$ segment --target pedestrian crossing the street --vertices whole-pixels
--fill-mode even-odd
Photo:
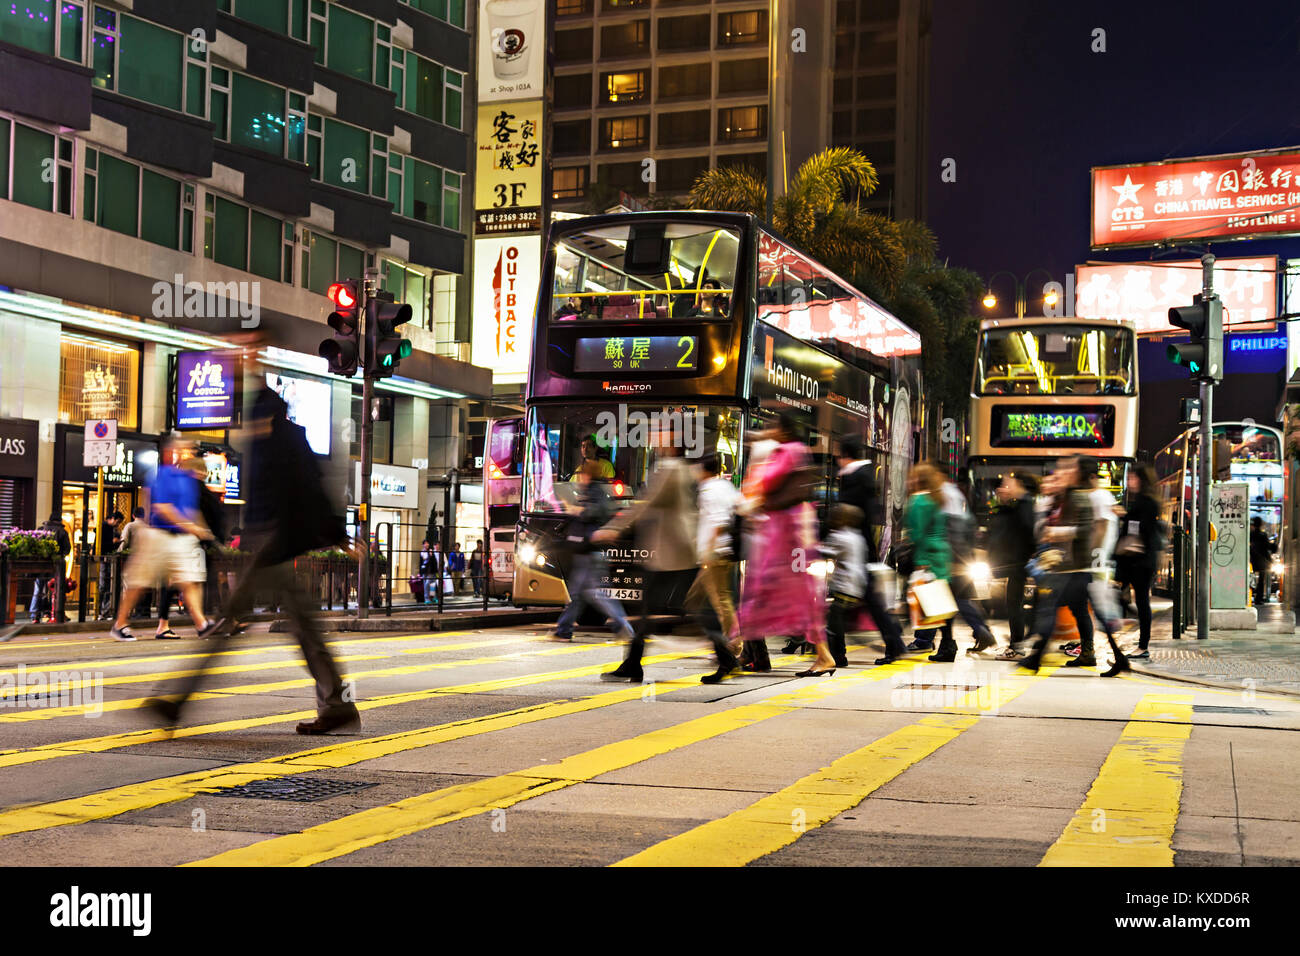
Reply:
[[[492,860],[564,865],[575,862],[634,867],[893,862],[905,837],[918,862],[936,862],[964,840],[1005,863],[1051,866],[1168,866],[1217,860],[1224,809],[1201,780],[1218,781],[1231,739],[1238,763],[1292,767],[1300,701],[1260,694],[1251,707],[1233,708],[1227,691],[1141,678],[1102,682],[1090,669],[1046,666],[1035,675],[991,661],[935,665],[919,656],[876,668],[868,648],[832,676],[797,680],[807,658],[774,655],[770,674],[737,674],[718,685],[700,685],[704,654],[680,644],[651,646],[644,685],[601,683],[620,657],[617,643],[601,639],[553,645],[538,628],[484,632],[351,637],[332,642],[362,714],[361,730],[327,737],[305,750],[291,726],[315,715],[296,645],[276,641],[223,651],[183,725],[165,730],[150,722],[143,704],[192,672],[201,654],[191,649],[110,657],[93,649],[27,668],[11,658],[0,672],[0,724],[7,732],[0,758],[0,844],[57,850],[63,863],[100,859],[91,844],[112,826],[125,863],[201,866],[302,866],[382,862],[389,854],[441,863],[466,862],[489,847]],[[302,821],[260,820],[270,801],[210,798],[237,786],[296,779],[348,779],[366,785],[347,799],[323,800]],[[1273,860],[1300,841],[1265,844],[1262,833],[1297,827],[1286,820],[1257,821],[1262,784],[1251,778],[1237,812],[1237,850]],[[103,696],[92,724],[90,704],[61,705],[57,693],[93,687]],[[557,835],[574,826],[600,836],[566,846]],[[191,816],[201,810],[207,825],[191,833]],[[929,819],[929,800],[947,808]]]

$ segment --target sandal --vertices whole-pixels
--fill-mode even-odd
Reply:
[[[154,635],[155,639],[179,639],[178,635],[170,628]]]

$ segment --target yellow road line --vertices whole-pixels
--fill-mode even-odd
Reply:
[[[355,681],[364,677],[406,676],[434,671],[490,664],[537,655],[556,655],[582,653],[597,648],[610,646],[615,642],[603,642],[591,644],[575,645],[537,651],[529,650],[507,654],[444,662],[390,667],[345,674],[345,679]],[[96,716],[102,712],[140,709],[149,698],[133,698],[124,700],[46,708],[38,708],[0,716],[0,723],[52,719],[69,716]],[[315,686],[314,677],[301,677],[272,682],[222,687],[196,693],[190,699],[215,699],[238,695],[260,694]],[[586,673],[596,674],[609,668],[609,662],[605,662],[585,668]]]
[[[265,840],[185,865],[196,866],[308,866],[444,824],[513,805],[754,724],[788,713],[869,681],[877,681],[920,665],[920,660],[871,669],[840,678],[830,678],[757,703],[743,705],[639,735],[568,757],[561,761],[446,788],[363,811],[298,832]]]
[[[550,702],[503,713],[466,719],[416,730],[358,740],[348,740],[255,763],[239,764],[113,788],[84,796],[0,812],[0,838],[13,834],[96,821],[136,810],[148,809],[227,787],[327,768],[338,768],[436,744],[602,707],[644,696],[647,690],[639,684],[624,689],[583,698]],[[436,694],[477,693],[596,674],[611,668],[608,663],[571,670],[487,681],[430,691],[391,695],[380,700],[393,704],[423,699]],[[662,663],[691,655],[680,653],[646,657],[644,664]],[[676,687],[698,685],[696,677],[680,681],[663,681]],[[369,701],[357,707],[380,706],[379,702]]]
[[[1041,861],[1040,866],[1173,866],[1172,842],[1181,802],[1183,752],[1192,730],[1192,695],[1148,694],[1142,698],[1097,775],[1083,803]]]
[[[978,723],[981,714],[991,712],[1019,696],[1036,681],[1048,677],[1056,668],[1046,668],[1015,686],[999,681],[992,696],[986,691],[970,692],[942,713],[931,714],[885,736],[745,808],[654,845],[613,865],[617,866],[743,866],[792,844],[804,835],[858,805],[871,794]]]
[[[204,650],[192,652],[160,654],[140,657],[111,658],[106,660],[83,660],[71,659],[61,663],[23,666],[22,673],[26,676],[78,670],[113,668],[141,664],[212,657],[237,657],[271,652],[280,650],[297,651],[300,646],[295,642],[284,642],[232,650],[219,651],[211,654]],[[362,643],[385,643],[404,642],[441,637],[463,637],[470,632],[455,632],[444,634],[426,633],[374,639]],[[0,677],[19,675],[18,668],[0,669]],[[358,642],[354,640],[327,641],[326,646],[350,645]],[[540,638],[522,637],[513,639],[521,642],[541,640]],[[476,644],[507,643],[503,641],[483,641]],[[474,643],[454,646],[475,646]]]

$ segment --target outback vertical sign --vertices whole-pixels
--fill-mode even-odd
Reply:
[[[541,241],[539,236],[479,239],[475,246],[474,291],[475,308],[472,335],[471,360],[473,364],[492,369],[496,382],[524,382],[527,370],[540,267]]]

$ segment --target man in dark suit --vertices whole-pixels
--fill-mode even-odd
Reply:
[[[345,699],[345,684],[314,620],[315,606],[298,585],[293,572],[293,559],[312,550],[337,545],[346,540],[346,527],[323,489],[319,468],[302,427],[288,421],[285,402],[268,387],[259,392],[248,426],[253,441],[248,465],[249,493],[246,509],[246,534],[258,540],[255,559],[225,606],[225,613],[211,636],[223,635],[212,654],[220,652],[229,621],[248,615],[255,590],[273,590],[283,593],[282,606],[288,611],[308,669],[316,681],[318,718],[297,725],[299,734],[322,734],[338,728],[359,726],[359,714],[354,702]],[[187,682],[178,698],[151,700],[151,710],[174,725],[186,700],[196,691],[212,659],[211,655]]]
[[[856,507],[863,514],[861,531],[866,544],[868,563],[878,562],[872,526],[881,513],[871,463],[865,459],[861,441],[853,435],[842,440],[837,461],[839,466],[838,481],[838,501]],[[877,591],[874,577],[868,568],[865,581],[863,603],[871,617],[881,631],[885,647],[885,656],[876,661],[881,664],[889,663],[904,654],[906,650],[898,622]]]

